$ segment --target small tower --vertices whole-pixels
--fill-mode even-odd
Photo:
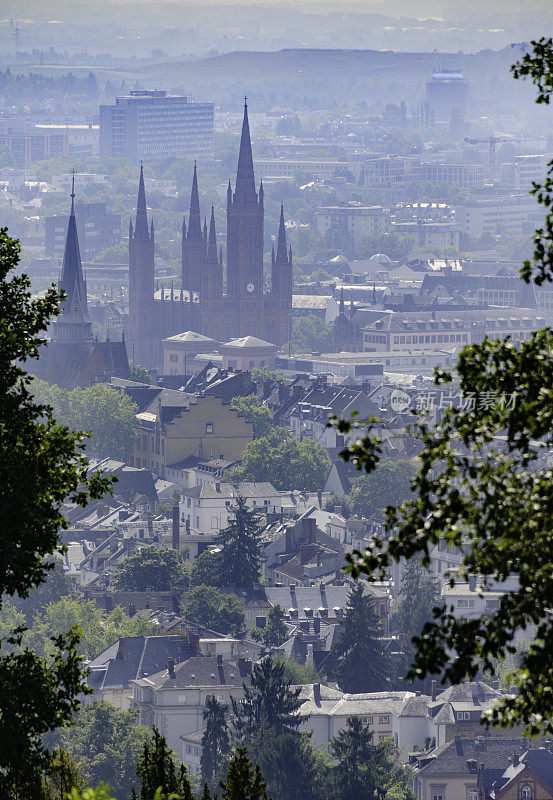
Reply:
[[[93,339],[91,319],[88,312],[86,282],[83,275],[75,216],[74,201],[75,196],[73,175],[71,198],[71,207],[66,238],[62,271],[58,284],[58,290],[63,291],[66,296],[61,305],[61,312],[54,322],[52,330],[52,340],[57,343],[88,348],[92,349]]]
[[[202,274],[206,253],[206,243],[202,229],[199,199],[197,171],[196,162],[194,168],[190,204],[188,226],[188,231],[183,219],[182,240],[182,286],[192,292],[200,292],[201,288]]]
[[[212,205],[209,229],[206,262],[202,273],[201,306],[201,329],[203,333],[217,340],[219,333],[219,314],[223,291],[223,273],[222,264],[217,249],[214,209]]]
[[[155,366],[156,356],[154,344],[157,330],[157,322],[154,299],[154,258],[155,250],[153,221],[150,229],[148,225],[143,169],[141,164],[134,231],[131,223],[129,228],[129,348],[134,354],[134,363],[147,367]]]
[[[292,295],[292,256],[287,247],[286,234],[283,205],[281,203],[281,209],[276,252],[274,255],[272,263],[272,292],[282,301],[291,301]]]

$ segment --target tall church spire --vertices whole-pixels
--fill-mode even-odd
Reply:
[[[257,199],[254,175],[252,150],[248,116],[247,100],[245,98],[244,107],[244,112],[239,155],[235,193],[235,202],[256,203]]]
[[[201,240],[202,236],[202,231],[199,198],[196,161],[194,167],[189,216],[188,231],[187,236],[189,240]]]
[[[145,190],[143,172],[143,166],[141,162],[136,214],[135,233],[135,239],[149,239]]]
[[[86,287],[84,280],[80,255],[74,205],[74,174],[73,176],[71,198],[71,208],[66,239],[61,277],[58,283],[59,289],[64,290],[67,296],[62,307],[62,314],[73,314],[88,315]]]
[[[93,342],[91,321],[88,313],[86,285],[83,274],[78,239],[74,203],[74,175],[73,178],[71,200],[71,208],[68,225],[62,270],[57,289],[65,291],[66,297],[61,306],[61,313],[54,323],[52,337],[56,342],[75,343]]]
[[[281,208],[279,228],[276,255],[276,265],[288,264],[288,258],[286,237],[283,204],[281,204]]]
[[[207,264],[218,264],[218,255],[217,250],[216,235],[214,211],[214,208],[212,204],[211,211],[211,216],[209,230],[209,236],[207,254]]]

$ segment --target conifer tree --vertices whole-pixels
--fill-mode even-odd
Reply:
[[[269,729],[277,734],[297,730],[304,717],[298,713],[302,703],[300,699],[301,687],[292,688],[285,676],[285,664],[268,656],[254,665],[251,677],[251,686],[244,685],[244,699],[238,702],[231,697],[235,722],[235,726],[238,736],[245,739],[249,736],[254,735],[262,728]]]
[[[259,512],[248,508],[245,498],[239,496],[231,510],[234,518],[230,519],[227,527],[220,531],[219,542],[221,549],[219,564],[221,572],[221,580],[220,585],[232,585],[250,587],[257,585],[260,577],[262,560],[260,548],[260,539],[261,531],[259,523]]]
[[[181,764],[177,767],[173,751],[169,748],[165,739],[154,726],[152,741],[145,743],[143,751],[138,761],[136,771],[141,782],[139,800],[154,800],[156,792],[160,790],[162,794],[167,796],[173,794],[180,800],[194,800],[193,795],[186,768]]]
[[[269,800],[267,793],[267,787],[258,765],[254,767],[249,759],[245,748],[240,747],[230,762],[226,778],[221,783],[221,800]]]
[[[342,691],[350,693],[371,692],[386,688],[389,675],[389,660],[386,656],[383,649],[381,628],[374,607],[374,597],[365,593],[362,584],[356,584],[350,593],[343,623],[343,629],[332,649],[339,659],[337,670],[337,682]]]
[[[207,699],[203,717],[206,727],[201,743],[202,749],[201,761],[202,779],[205,783],[213,785],[214,780],[223,772],[230,750],[230,739],[227,721],[225,715],[229,707],[221,703],[212,695]]]

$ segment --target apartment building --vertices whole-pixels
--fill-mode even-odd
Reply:
[[[357,248],[362,243],[363,239],[383,235],[390,229],[390,211],[380,206],[352,206],[341,207],[337,206],[319,208],[316,214],[316,225],[318,234],[323,236],[330,230],[335,230],[350,236]]]

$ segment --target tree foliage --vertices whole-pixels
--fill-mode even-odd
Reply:
[[[139,800],[153,800],[157,793],[165,797],[169,796],[174,800],[194,800],[186,769],[182,763],[178,764],[174,753],[168,746],[165,739],[154,726],[151,739],[144,742],[143,748],[136,766],[136,773],[140,781],[140,789]]]
[[[279,490],[299,489],[303,491],[316,491],[324,486],[331,465],[329,457],[323,446],[309,438],[301,442],[287,430],[280,428],[274,430],[269,436],[259,438],[248,445],[242,455],[242,467],[233,471],[232,479],[239,481],[269,482]]]
[[[282,608],[278,604],[271,608],[267,614],[265,627],[252,630],[252,635],[256,640],[261,641],[266,648],[280,647],[285,642],[289,635],[288,628],[284,622],[285,614]]]
[[[139,616],[131,618],[127,615],[122,607],[118,606],[109,613],[97,607],[93,600],[85,600],[79,597],[65,597],[58,601],[47,605],[42,612],[36,615],[24,639],[37,654],[51,657],[53,650],[52,637],[63,635],[67,630],[74,628],[79,630],[80,637],[76,652],[84,658],[91,660],[120,638],[126,636],[137,636],[154,633],[156,629],[151,622]]]
[[[362,475],[355,480],[349,499],[349,509],[352,514],[368,517],[378,509],[382,509],[389,505],[398,505],[408,498],[410,491],[411,481],[416,473],[416,464],[412,461],[401,460],[397,461],[382,461],[374,471],[367,475]]]
[[[230,754],[230,735],[226,715],[229,707],[221,703],[213,695],[207,698],[203,716],[205,728],[201,744],[202,751],[201,758],[201,764],[202,780],[213,786],[216,779],[221,775]]]
[[[332,326],[315,315],[308,315],[294,319],[292,325],[292,348],[295,353],[315,353],[332,352]]]
[[[338,800],[349,798],[353,800],[366,800],[366,798],[383,799],[393,796],[398,799],[415,797],[408,787],[409,773],[399,762],[399,753],[391,738],[386,738],[374,744],[373,735],[368,724],[364,723],[360,717],[352,716],[347,719],[346,727],[331,740],[329,749],[335,763],[332,769],[331,783],[333,796]]]
[[[203,585],[198,585],[188,590],[182,598],[182,613],[185,618],[190,621],[220,633],[236,635],[242,632],[246,625],[244,609],[236,595],[224,593],[214,587]]]
[[[498,662],[514,651],[515,631],[535,624],[536,637],[522,657],[514,681],[517,691],[496,704],[488,717],[492,723],[507,727],[525,724],[527,733],[553,732],[553,665],[550,655],[553,645],[553,622],[551,615],[553,544],[553,473],[540,457],[553,446],[553,331],[546,329],[532,333],[529,341],[489,340],[463,348],[456,369],[461,392],[473,401],[447,410],[437,426],[432,427],[421,417],[412,431],[421,443],[420,468],[414,480],[415,497],[400,507],[387,510],[387,543],[376,539],[364,553],[351,554],[350,568],[354,575],[365,573],[369,580],[383,576],[392,561],[416,556],[427,566],[430,550],[440,542],[457,547],[463,554],[459,577],[480,576],[483,588],[503,584],[512,574],[518,575],[518,588],[504,593],[496,610],[478,619],[457,618],[449,606],[434,609],[433,618],[416,638],[412,678],[434,673],[453,683],[473,678],[481,668],[493,674]],[[553,198],[553,163],[544,182],[533,189],[538,199],[548,210],[544,227],[536,231],[534,258],[523,265],[522,277],[539,285],[553,278],[553,213],[549,211]],[[538,84],[538,102],[548,103],[553,89],[553,40],[542,38],[514,69],[516,77],[529,75]],[[379,443],[369,434],[344,453],[360,468],[373,470],[380,454]],[[437,369],[434,383],[447,387],[452,381],[451,374]],[[346,421],[338,427],[345,432],[350,424]]]
[[[352,693],[379,691],[385,686],[390,674],[390,665],[383,648],[381,627],[374,608],[375,602],[373,596],[364,592],[362,584],[356,584],[350,593],[343,622],[343,629],[333,645],[333,650],[339,660],[336,678],[341,691]]]
[[[133,710],[120,711],[107,702],[93,699],[80,709],[71,725],[61,731],[61,743],[63,747],[82,768],[86,781],[93,786],[102,783],[110,785],[117,797],[126,798],[130,796],[132,787],[136,780],[136,771],[139,758],[150,735],[150,731],[136,722],[137,713]]]
[[[258,584],[260,579],[262,559],[261,550],[261,528],[259,522],[260,513],[255,509],[248,509],[246,498],[238,496],[235,503],[230,509],[232,515],[226,527],[219,532],[218,543],[220,547],[219,560],[220,577],[218,581],[220,585],[232,585],[246,587],[252,587]]]
[[[84,507],[89,498],[102,496],[108,488],[108,481],[98,476],[88,479],[83,436],[56,422],[49,407],[36,402],[31,392],[31,379],[25,371],[26,361],[37,357],[50,318],[58,313],[58,304],[62,296],[53,288],[37,299],[32,299],[29,278],[24,275],[9,275],[19,261],[19,244],[8,236],[6,228],[0,230],[0,500],[3,517],[3,528],[0,543],[0,597],[6,594],[26,597],[32,589],[42,583],[53,566],[51,555],[64,549],[58,532],[69,525],[62,515],[61,506],[67,498]],[[23,632],[15,629],[1,644],[4,651],[0,659],[0,795],[6,798],[24,797],[33,800],[41,791],[41,773],[49,760],[42,744],[44,734],[67,721],[78,705],[78,696],[84,688],[80,660],[75,649],[77,638],[74,631],[56,639],[53,656],[47,662],[21,645]]]
[[[230,405],[231,410],[236,410],[239,415],[244,417],[245,421],[253,423],[253,434],[255,438],[268,435],[273,428],[271,414],[269,409],[266,405],[260,404],[258,397],[254,395],[242,396],[232,398]]]
[[[154,545],[149,545],[134,551],[119,564],[115,572],[113,583],[116,588],[131,591],[169,591],[173,588],[183,587],[185,579],[184,568],[179,553],[172,549]]]
[[[32,385],[32,391],[37,401],[52,406],[54,418],[61,420],[72,429],[91,432],[91,442],[88,449],[100,458],[110,457],[128,461],[132,455],[138,435],[137,407],[125,394],[121,395],[114,387],[99,383],[87,388],[69,390],[50,385],[44,381],[35,379]]]

